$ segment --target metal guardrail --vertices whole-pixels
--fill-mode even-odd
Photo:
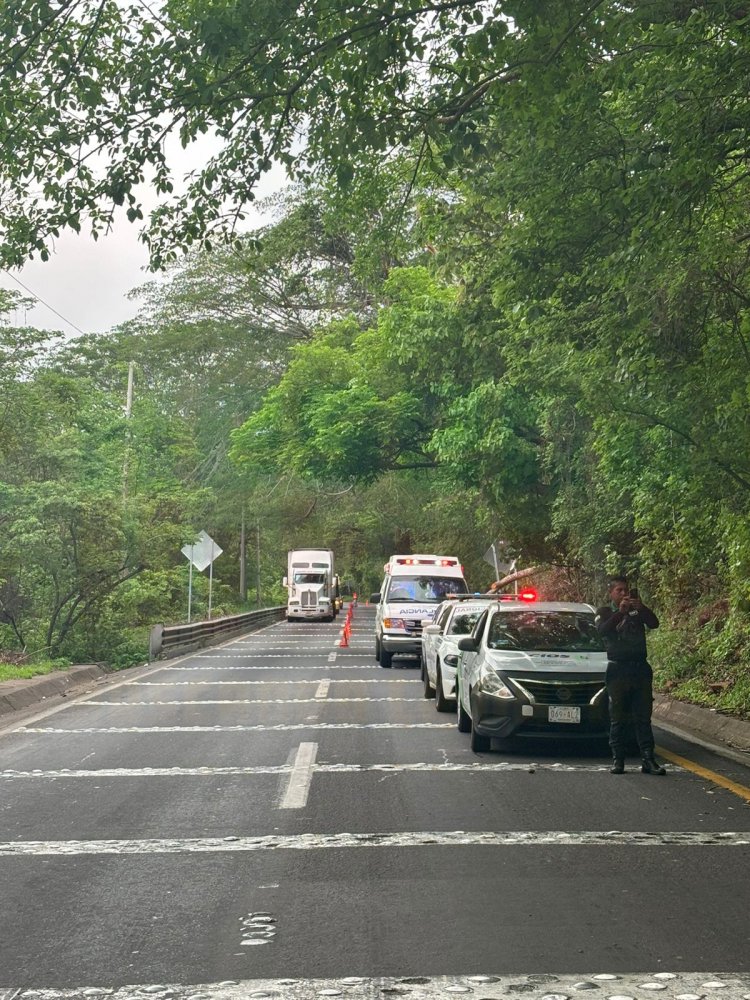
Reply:
[[[175,656],[220,643],[238,634],[255,631],[267,625],[283,619],[286,613],[286,605],[236,615],[220,617],[214,619],[187,624],[166,626],[160,623],[152,627],[149,640],[149,661]]]

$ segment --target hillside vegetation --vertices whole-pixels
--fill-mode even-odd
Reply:
[[[168,4],[154,21],[147,7],[80,3],[74,13],[20,0],[1,16],[7,70],[0,84],[0,114],[18,140],[0,156],[2,258],[7,266],[48,249],[61,228],[104,230],[119,210],[140,225],[139,182],[148,174],[165,201],[143,229],[155,265],[168,271],[140,291],[140,315],[122,327],[67,343],[12,323],[18,302],[4,294],[0,351],[0,645],[9,654],[126,665],[143,657],[149,624],[185,618],[188,569],[179,549],[205,528],[226,551],[215,566],[216,613],[279,600],[286,548],[305,543],[331,545],[345,581],[362,594],[377,588],[384,559],[394,551],[439,551],[461,556],[471,585],[483,590],[494,574],[481,555],[499,538],[522,565],[543,565],[553,594],[602,601],[607,572],[627,572],[663,620],[651,644],[659,684],[675,696],[750,715],[750,9],[741,2],[551,3],[407,3]],[[210,130],[222,151],[175,196],[161,140],[172,127],[186,143]],[[286,164],[293,181],[266,209],[273,221],[254,234],[242,233],[242,215],[258,179],[276,161]],[[83,141],[107,151],[106,163],[77,158]],[[124,413],[129,364],[136,379],[132,410]],[[205,607],[207,581],[199,576],[196,613]],[[31,193],[34,179],[45,185],[42,202]]]

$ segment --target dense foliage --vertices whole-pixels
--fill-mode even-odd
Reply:
[[[115,3],[42,4],[16,0],[2,14],[5,65],[0,112],[18,140],[0,163],[0,221],[6,263],[45,249],[60,227],[106,226],[120,204],[139,219],[138,182],[147,175],[163,195],[172,189],[162,134],[175,127],[185,143],[208,130],[221,145],[215,159],[151,218],[145,234],[157,267],[186,247],[211,244],[218,229],[236,233],[231,248],[194,254],[146,291],[136,323],[50,353],[32,331],[6,331],[9,391],[24,402],[3,423],[3,471],[4,494],[13,511],[2,557],[4,631],[15,641],[68,649],[80,621],[131,622],[139,586],[167,608],[179,590],[178,538],[204,527],[219,538],[234,566],[242,523],[261,535],[267,553],[316,536],[341,549],[346,576],[374,586],[382,557],[403,546],[458,551],[484,585],[481,552],[500,536],[525,560],[567,569],[555,578],[566,593],[598,600],[605,571],[627,570],[664,615],[657,660],[676,691],[738,710],[750,710],[750,497],[750,234],[747,223],[750,194],[750,10],[738,0],[615,2],[374,3],[165,3],[159,13]],[[257,180],[275,158],[303,181],[257,241],[237,236],[237,224]],[[139,390],[129,422],[121,414],[127,362],[136,361]],[[56,559],[54,572],[19,568],[19,544]],[[229,602],[240,588],[233,570],[220,576]],[[105,553],[86,540],[108,539]]]

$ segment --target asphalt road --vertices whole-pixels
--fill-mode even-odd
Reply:
[[[78,997],[308,1000],[320,996],[417,1000],[466,995],[473,1000],[561,1000],[573,997],[750,1000],[750,773],[746,766],[660,732],[658,745],[701,771],[669,764],[667,778],[644,776],[630,760],[626,776],[609,775],[606,747],[526,744],[514,752],[474,754],[451,714],[439,714],[423,696],[415,660],[399,659],[386,671],[374,659],[372,609],[358,608],[348,649],[337,646],[343,617],[334,624],[282,623],[196,655],[121,677],[95,693],[7,727],[0,734],[0,999]]]

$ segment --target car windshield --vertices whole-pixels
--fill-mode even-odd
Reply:
[[[453,635],[466,635],[470,634],[481,613],[479,610],[475,612],[469,613],[456,612],[453,617],[448,630],[448,634]]]
[[[404,601],[436,603],[443,601],[447,594],[462,594],[468,592],[465,582],[462,578],[452,578],[427,575],[401,576],[391,579],[387,597],[388,601]]]
[[[294,584],[319,584],[325,582],[325,574],[321,573],[305,572],[298,572],[294,574]]]
[[[564,652],[604,652],[605,647],[595,626],[593,614],[571,611],[523,610],[496,613],[491,620],[487,642],[489,649],[510,650]]]

